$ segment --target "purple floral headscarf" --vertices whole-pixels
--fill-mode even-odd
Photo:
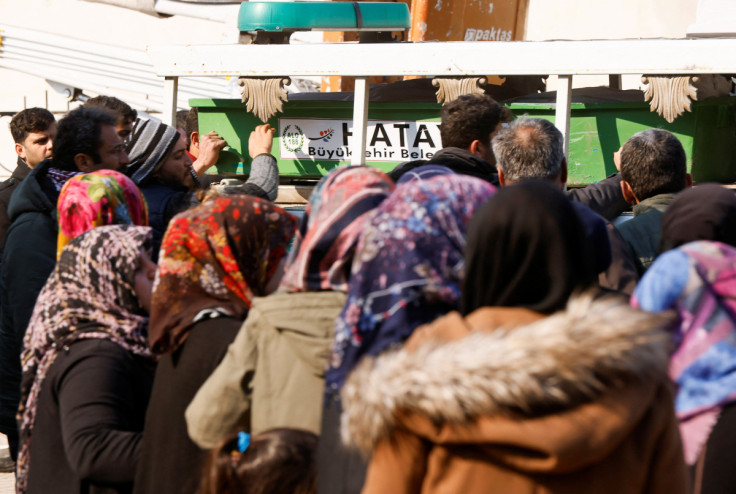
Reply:
[[[464,274],[464,255],[467,225],[476,210],[495,192],[495,188],[483,180],[465,175],[446,175],[402,184],[381,204],[363,232],[354,257],[346,304],[336,323],[336,333],[329,368],[326,375],[328,394],[341,388],[348,374],[364,355],[376,355],[391,345],[403,342],[419,326],[459,307],[460,287]]]

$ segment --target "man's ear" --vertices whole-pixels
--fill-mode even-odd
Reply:
[[[506,180],[502,169],[498,167],[497,168],[499,183],[500,187],[504,187],[505,185]]]
[[[198,131],[195,131],[190,134],[190,141],[189,152],[190,150],[190,153],[192,148],[199,149],[199,142],[200,140]]]
[[[623,197],[626,202],[630,204],[634,204],[639,203],[635,196],[632,188],[630,184],[622,179],[621,184],[621,189]]]
[[[692,186],[693,182],[692,175],[689,173],[687,173],[686,176],[686,188],[688,188]]]
[[[560,180],[563,187],[564,188],[566,187],[568,176],[568,171],[567,160],[564,156],[561,163],[561,167]]]
[[[482,144],[479,140],[472,140],[467,150],[476,155],[481,156],[482,150],[481,148]]]
[[[18,156],[24,160],[26,159],[26,155],[24,147],[19,143],[15,143],[15,151]]]
[[[87,173],[91,172],[95,170],[95,165],[94,161],[90,155],[83,153],[79,153],[74,156],[74,163],[76,167],[80,172]]]

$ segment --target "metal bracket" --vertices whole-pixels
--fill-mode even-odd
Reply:
[[[258,77],[239,77],[238,84],[243,87],[242,94],[242,102],[246,104],[246,110],[256,115],[259,119],[265,123],[276,114],[283,111],[283,102],[287,100],[287,90],[283,87],[291,82],[289,77],[266,78]]]
[[[443,105],[448,103],[458,98],[459,96],[467,94],[484,94],[484,89],[479,86],[487,84],[487,77],[468,77],[464,78],[450,77],[437,77],[432,80],[432,85],[439,88],[436,93],[437,102]]]

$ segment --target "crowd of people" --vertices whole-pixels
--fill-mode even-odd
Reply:
[[[181,117],[176,127],[142,117],[116,97],[95,97],[57,121],[48,111],[35,107],[17,113],[10,125],[18,157],[17,169],[0,187],[0,431],[7,436],[15,466],[16,493],[256,494],[513,493],[735,493],[736,474],[729,461],[736,439],[736,194],[719,184],[692,184],[682,144],[666,129],[646,129],[630,137],[612,158],[619,172],[588,187],[567,189],[567,165],[561,133],[547,120],[515,116],[486,95],[463,95],[441,108],[442,149],[430,159],[399,164],[388,174],[367,166],[338,166],[315,185],[301,218],[277,205],[278,164],[271,152],[274,131],[266,124],[252,129],[248,143],[250,174],[241,186],[211,187],[210,170],[226,143],[218,134],[198,128],[196,108]],[[631,207],[634,217],[621,223],[619,216]]]

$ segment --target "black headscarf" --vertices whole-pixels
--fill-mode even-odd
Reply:
[[[591,247],[585,236],[582,225],[572,205],[562,192],[546,182],[529,181],[502,189],[476,212],[469,225],[466,253],[466,274],[462,300],[462,311],[465,316],[478,308],[486,306],[521,307],[547,314],[564,308],[571,294],[592,285],[597,278]]]
[[[706,240],[719,241],[736,247],[736,193],[717,184],[704,184],[686,190],[677,195],[665,212],[662,221],[661,252],[666,251],[696,240]]]

